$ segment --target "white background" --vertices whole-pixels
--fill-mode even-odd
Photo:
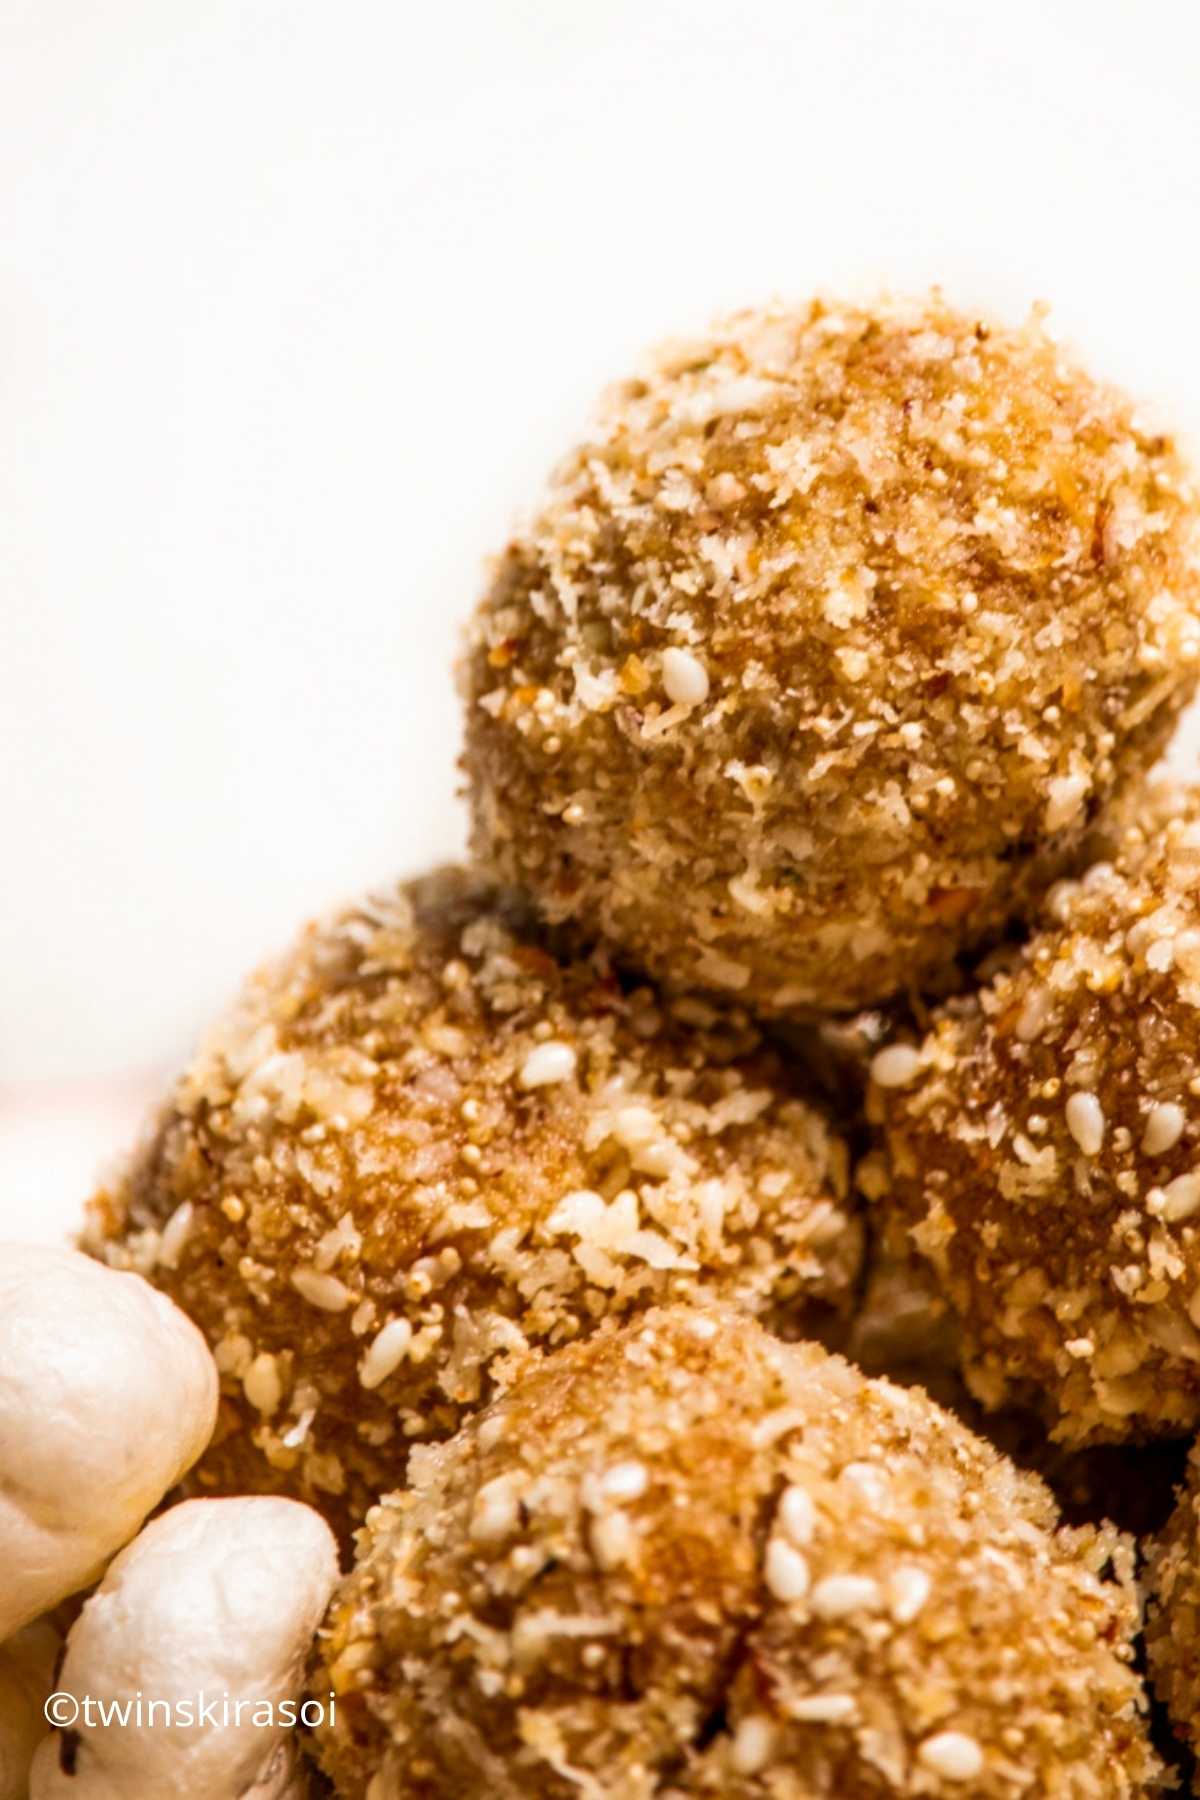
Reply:
[[[119,1146],[158,1071],[177,1058],[247,964],[286,939],[304,916],[360,886],[455,852],[463,831],[454,796],[457,717],[447,666],[482,564],[603,383],[653,337],[699,326],[713,310],[777,292],[943,281],[953,298],[1017,315],[1037,296],[1088,356],[1194,431],[1200,418],[1200,10],[1193,5],[865,0],[826,5],[696,0],[421,0],[0,0],[0,1212],[34,1235],[61,1229],[102,1150]]]

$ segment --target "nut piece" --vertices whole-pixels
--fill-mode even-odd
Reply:
[[[0,1640],[99,1576],[110,1556],[132,1537],[150,1511],[196,1460],[213,1432],[217,1401],[217,1369],[200,1333],[176,1306],[137,1275],[115,1274],[76,1252],[19,1243],[0,1247]]]
[[[222,1431],[192,1479],[196,1491],[284,1491],[317,1505],[348,1539],[370,1505],[401,1481],[412,1442],[447,1437],[510,1376],[522,1357],[670,1299],[718,1295],[763,1318],[786,1337],[802,1333],[811,1302],[844,1314],[853,1300],[863,1231],[849,1192],[847,1150],[819,1105],[798,1093],[796,1074],[738,1008],[717,1010],[621,982],[601,952],[583,955],[538,929],[523,901],[464,871],[446,870],[371,899],[303,937],[290,957],[252,982],[239,1008],[217,1026],[119,1186],[92,1206],[89,1245],[115,1265],[141,1268],[201,1324],[222,1371]],[[187,1207],[188,1237],[163,1261],[161,1236]]]
[[[589,437],[559,465],[539,514],[507,545],[470,629],[462,670],[475,854],[502,879],[529,892],[548,920],[570,921],[667,986],[731,993],[762,1015],[849,1010],[940,979],[958,954],[1032,906],[1113,799],[1156,757],[1195,684],[1200,635],[1195,496],[1172,441],[1143,426],[1133,405],[1081,371],[1034,317],[1016,329],[955,311],[936,292],[914,300],[769,306],[733,315],[700,341],[668,346],[617,390]]]
[[[1130,1541],[1111,1529],[1060,1530],[1049,1491],[920,1393],[873,1381],[811,1343],[780,1344],[742,1313],[674,1307],[552,1353],[445,1444],[413,1453],[409,1487],[373,1509],[318,1643],[311,1688],[338,1692],[336,1723],[318,1734],[320,1761],[345,1799],[565,1800],[569,1794],[706,1796],[713,1800],[838,1800],[935,1795],[937,1776],[978,1800],[1013,1800],[1014,1793],[1142,1800],[1159,1771],[1144,1729],[1142,1685],[1130,1666],[1138,1620]]]
[[[311,1508],[279,1498],[251,1497],[184,1502],[158,1517],[115,1559],[70,1632],[57,1687],[66,1693],[117,1706],[155,1700],[174,1708],[203,1692],[207,1700],[229,1701],[229,1724],[147,1721],[142,1729],[88,1724],[83,1714],[70,1734],[56,1734],[42,1743],[34,1760],[29,1800],[223,1800],[248,1794],[268,1800],[303,1791],[291,1763],[291,1737],[254,1719],[253,1704],[301,1703],[303,1664],[338,1574],[335,1543],[327,1526]],[[238,1723],[235,1703],[248,1702]]]
[[[25,1628],[0,1647],[0,1800],[27,1800],[30,1763],[36,1747],[46,1733],[43,1705],[51,1688],[54,1666],[61,1644],[59,1634],[47,1620],[39,1620]]]

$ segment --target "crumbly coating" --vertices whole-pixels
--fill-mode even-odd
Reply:
[[[1158,1764],[1144,1734],[1142,1686],[1130,1666],[1137,1613],[1130,1542],[1110,1528],[1061,1529],[1048,1491],[921,1394],[872,1380],[810,1343],[782,1345],[742,1313],[674,1307],[549,1357],[444,1445],[414,1454],[409,1487],[374,1508],[319,1639],[312,1690],[339,1692],[336,1727],[323,1733],[317,1751],[339,1794],[359,1800],[517,1800],[649,1800],[649,1796],[863,1800],[887,1796],[1055,1797],[1138,1796],[1157,1787]]]
[[[978,993],[942,1008],[921,1045],[896,1044],[876,1054],[870,1110],[883,1132],[891,1178],[876,1165],[878,1208],[896,1248],[909,1238],[929,1261],[960,1317],[965,1374],[985,1405],[1036,1404],[1054,1420],[1054,1436],[1066,1443],[1116,1441],[1195,1430],[1200,1417],[1200,789],[1179,786],[1152,796],[1142,824],[1128,826],[1113,858],[1051,891],[1042,923],[1025,946],[1002,959]]]
[[[731,993],[764,1014],[852,1008],[940,977],[957,953],[1031,905],[1122,783],[1150,763],[1193,685],[1199,646],[1195,498],[1172,443],[1140,422],[1130,404],[1073,367],[1039,322],[1008,330],[953,311],[936,294],[908,304],[776,306],[735,315],[702,341],[669,348],[616,394],[593,434],[559,468],[541,514],[508,545],[470,629],[462,670],[475,853],[531,892],[552,920],[573,920],[667,983]]]
[[[445,1437],[490,1394],[514,1354],[554,1346],[663,1299],[712,1291],[789,1334],[802,1329],[809,1303],[846,1308],[859,1270],[862,1231],[849,1191],[846,1147],[743,1015],[620,985],[601,956],[558,960],[519,902],[466,873],[445,870],[310,929],[285,961],[259,975],[203,1047],[121,1182],[92,1203],[87,1247],[117,1266],[138,1268],[179,1302],[207,1334],[222,1374],[223,1408],[215,1442],[193,1478],[193,1491],[283,1492],[314,1502],[344,1531],[401,1479],[412,1440]]]
[[[1186,1479],[1178,1493],[1176,1507],[1161,1534],[1147,1545],[1143,1583],[1148,1597],[1145,1636],[1147,1660],[1154,1689],[1167,1710],[1178,1734],[1195,1751],[1200,1751],[1200,1445],[1195,1446],[1190,1457]]]

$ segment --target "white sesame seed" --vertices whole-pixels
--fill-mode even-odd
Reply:
[[[1180,1222],[1191,1217],[1200,1207],[1200,1171],[1192,1170],[1174,1179],[1163,1190],[1162,1216],[1169,1222]]]
[[[841,1471],[839,1479],[848,1482],[868,1504],[879,1506],[886,1500],[888,1493],[887,1476],[878,1464],[865,1461],[857,1461],[846,1465]]]
[[[664,690],[671,701],[677,705],[692,706],[702,704],[709,694],[709,677],[704,665],[689,651],[673,646],[664,650],[662,657],[662,678]]]
[[[359,1378],[362,1386],[369,1390],[379,1387],[395,1370],[403,1359],[411,1342],[413,1334],[410,1321],[403,1318],[392,1318],[382,1327],[375,1337],[360,1365]]]
[[[781,1537],[773,1536],[768,1543],[765,1560],[765,1579],[768,1588],[775,1598],[786,1604],[802,1600],[809,1591],[810,1574],[807,1562],[801,1553]]]
[[[770,1761],[775,1735],[773,1723],[764,1716],[752,1714],[741,1720],[736,1729],[731,1746],[730,1759],[734,1773],[745,1776],[759,1773]]]
[[[311,1406],[304,1409],[287,1431],[283,1433],[280,1440],[285,1448],[298,1448],[306,1439],[316,1413],[316,1408]]]
[[[1020,1042],[1030,1042],[1038,1037],[1050,1018],[1052,1010],[1052,998],[1049,990],[1044,986],[1036,986],[1030,991],[1023,1004],[1015,1026],[1015,1034]]]
[[[928,1599],[931,1589],[931,1579],[923,1569],[910,1565],[905,1565],[895,1570],[888,1580],[889,1607],[892,1618],[899,1624],[909,1624],[916,1618]]]
[[[476,1438],[480,1450],[486,1452],[496,1447],[503,1439],[506,1434],[507,1424],[504,1411],[498,1410],[485,1415],[479,1422],[476,1433]]]
[[[590,1536],[593,1552],[601,1570],[610,1571],[628,1563],[631,1559],[636,1541],[636,1532],[627,1514],[618,1509],[599,1516],[591,1523]]]
[[[705,497],[711,505],[721,507],[732,505],[745,496],[746,491],[743,485],[731,472],[722,471],[708,481],[705,491]]]
[[[472,1540],[485,1543],[498,1543],[513,1533],[519,1523],[520,1511],[511,1475],[502,1475],[487,1483],[478,1490],[473,1505],[470,1529]]]
[[[1082,1091],[1072,1094],[1066,1103],[1065,1114],[1068,1130],[1085,1156],[1093,1157],[1100,1153],[1104,1137],[1105,1121],[1103,1111],[1096,1096],[1092,1092]]]
[[[645,1105],[632,1104],[622,1107],[617,1113],[614,1121],[613,1136],[624,1148],[636,1148],[652,1142],[661,1133],[661,1124],[653,1110]]]
[[[294,1288],[309,1304],[329,1312],[339,1312],[345,1310],[353,1296],[342,1281],[333,1275],[306,1268],[298,1268],[292,1274],[291,1283]]]
[[[1048,796],[1045,814],[1045,829],[1047,833],[1057,832],[1072,821],[1080,809],[1089,789],[1090,783],[1087,776],[1079,774],[1054,778],[1048,784]]]
[[[963,1781],[973,1779],[982,1772],[984,1760],[982,1751],[975,1738],[963,1733],[948,1730],[928,1738],[918,1747],[917,1756],[922,1765],[931,1772],[949,1781]]]
[[[361,1236],[354,1225],[352,1215],[346,1211],[336,1225],[326,1232],[317,1245],[313,1258],[314,1267],[320,1272],[326,1272],[332,1269],[340,1257],[346,1255],[355,1261],[361,1253],[362,1243]]]
[[[671,1138],[662,1138],[636,1148],[633,1153],[633,1164],[638,1171],[656,1177],[667,1177],[679,1164],[681,1159],[676,1145]]]
[[[816,1510],[810,1494],[800,1486],[791,1485],[782,1493],[776,1516],[776,1526],[792,1544],[803,1547],[811,1543],[816,1523]]]
[[[883,1596],[878,1583],[869,1577],[846,1574],[825,1576],[812,1591],[812,1609],[819,1616],[826,1619],[842,1618],[861,1611],[878,1611],[883,1605]]]
[[[1172,1102],[1158,1103],[1152,1108],[1147,1118],[1141,1142],[1141,1151],[1148,1156],[1155,1157],[1166,1153],[1179,1141],[1186,1123],[1186,1114],[1178,1104]]]
[[[832,1724],[843,1722],[853,1716],[856,1710],[856,1703],[851,1695],[843,1693],[831,1693],[807,1696],[790,1702],[787,1707],[788,1717],[799,1722],[826,1723]]]
[[[248,1403],[265,1416],[269,1416],[277,1410],[282,1397],[282,1385],[276,1359],[273,1355],[264,1352],[255,1357],[242,1377],[242,1384]]]
[[[528,1090],[569,1080],[575,1073],[577,1058],[572,1047],[558,1040],[550,1040],[536,1046],[526,1057],[521,1067],[518,1079],[521,1087]]]
[[[872,1060],[870,1074],[876,1085],[886,1088],[897,1088],[909,1086],[921,1072],[922,1062],[918,1051],[910,1044],[898,1043],[886,1047],[878,1052]]]
[[[157,1261],[169,1269],[175,1269],[180,1255],[190,1235],[194,1217],[194,1209],[191,1201],[185,1201],[176,1207],[161,1234]]]
[[[601,1477],[601,1490],[605,1498],[619,1501],[637,1500],[645,1493],[648,1483],[647,1471],[640,1462],[629,1460],[611,1466]]]

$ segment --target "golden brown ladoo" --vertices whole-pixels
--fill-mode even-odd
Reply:
[[[1147,1657],[1153,1685],[1180,1737],[1195,1751],[1200,1751],[1200,1444],[1190,1456],[1187,1478],[1178,1496],[1174,1512],[1160,1536],[1148,1545],[1144,1582],[1149,1598],[1145,1633]]]
[[[945,1005],[921,1045],[894,1044],[876,1054],[870,1107],[882,1129],[891,1173],[874,1190],[895,1249],[910,1238],[933,1266],[960,1317],[965,1374],[984,1404],[1035,1403],[1050,1413],[1056,1437],[1069,1444],[1184,1433],[1200,1424],[1200,790],[1177,788],[1126,831],[1113,859],[1052,890],[1041,927],[971,996]]]
[[[172,1296],[206,1332],[223,1375],[222,1421],[193,1483],[230,1492],[276,1490],[314,1501],[343,1530],[400,1480],[411,1441],[446,1436],[489,1394],[515,1351],[558,1344],[663,1299],[711,1291],[760,1315],[783,1333],[801,1330],[808,1301],[846,1307],[860,1263],[862,1227],[849,1208],[846,1148],[817,1107],[798,1097],[744,1015],[620,986],[601,955],[558,962],[519,903],[463,872],[442,871],[308,931],[290,957],[257,977],[186,1073],[121,1183],[92,1203],[89,1247],[115,1265],[140,1269]]]
[[[334,1599],[311,1681],[314,1693],[338,1692],[336,1724],[317,1745],[323,1765],[347,1800],[567,1800],[709,1795],[731,1800],[884,1800],[891,1796],[1080,1800],[1154,1791],[1160,1768],[1144,1733],[1142,1685],[1130,1666],[1138,1614],[1130,1576],[1133,1545],[1109,1527],[1062,1530],[1048,1491],[924,1396],[866,1377],[812,1344],[782,1345],[742,1313],[668,1308],[544,1359],[448,1443],[413,1455],[409,1486],[371,1512],[356,1566]]]
[[[532,893],[548,918],[575,922],[666,983],[731,993],[761,1012],[848,1008],[936,980],[957,953],[1031,905],[1120,784],[1150,764],[1194,684],[1198,648],[1195,501],[1171,441],[1143,427],[1128,402],[1080,372],[1034,319],[1013,331],[953,311],[936,295],[906,305],[773,307],[736,315],[703,340],[669,348],[618,392],[593,434],[560,467],[542,510],[502,556],[470,631],[461,679],[468,705],[466,755],[477,856]]]

